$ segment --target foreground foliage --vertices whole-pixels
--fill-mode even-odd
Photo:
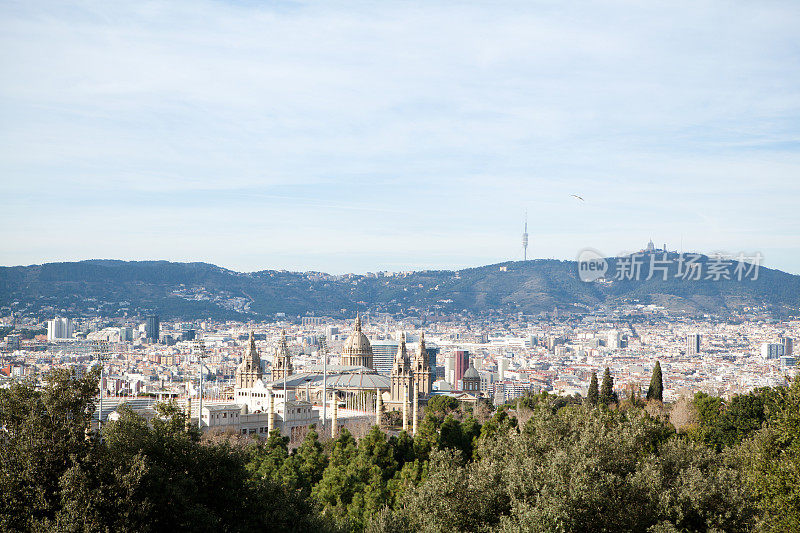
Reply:
[[[529,396],[486,416],[487,408],[464,408],[450,398],[435,398],[429,405],[415,437],[403,432],[389,436],[375,427],[358,439],[345,430],[335,439],[323,442],[314,430],[294,451],[277,431],[262,442],[232,435],[201,439],[196,430],[186,430],[184,413],[173,404],[158,404],[156,417],[149,423],[129,409],[104,427],[102,439],[88,431],[98,376],[94,372],[78,380],[65,371],[53,371],[42,390],[22,382],[0,392],[0,529],[10,531],[383,531],[478,532],[501,531],[800,531],[800,380],[786,388],[761,390],[726,401],[699,393],[690,401],[691,422],[674,429],[658,396],[660,380],[655,378],[651,403],[643,409],[638,401],[621,401],[605,386],[584,403],[579,397]]]
[[[98,374],[92,373],[75,381],[65,370],[51,372],[45,389],[38,391],[29,383],[16,384],[7,390],[0,390],[0,443],[0,529],[7,531],[262,531],[267,528],[289,531],[325,530],[325,523],[317,518],[312,506],[296,492],[284,490],[281,484],[267,479],[256,479],[247,471],[248,454],[244,448],[225,442],[215,444],[201,443],[197,431],[185,431],[185,415],[173,404],[161,404],[151,425],[131,411],[124,411],[119,421],[109,423],[104,427],[102,440],[86,432],[92,412]]]

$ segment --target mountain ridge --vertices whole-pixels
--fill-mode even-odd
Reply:
[[[359,274],[333,275],[315,271],[301,272],[268,269],[251,272],[239,272],[205,262],[133,261],[98,259],[0,268],[0,306],[21,315],[119,316],[158,313],[165,318],[266,319],[282,312],[291,315],[350,316],[357,310],[406,315],[467,313],[538,314],[549,312],[581,313],[602,308],[614,309],[627,304],[655,304],[677,313],[730,315],[758,307],[773,315],[795,315],[800,307],[800,276],[760,266],[757,279],[681,280],[676,254],[671,254],[665,280],[657,276],[650,279],[614,279],[626,258],[607,258],[608,270],[606,279],[588,284],[578,277],[578,262],[552,259],[504,262],[455,270],[421,270],[390,276]],[[697,263],[709,270],[714,259],[700,255]]]

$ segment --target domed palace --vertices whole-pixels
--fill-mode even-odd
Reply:
[[[367,337],[362,331],[360,315],[357,314],[355,321],[353,333],[347,339],[342,349],[340,363],[343,366],[359,366],[371,369],[374,369],[373,360],[373,353],[371,345]]]
[[[248,348],[236,372],[236,386],[234,390],[234,404],[226,407],[231,412],[215,413],[206,425],[265,437],[274,429],[278,429],[294,444],[301,442],[310,427],[315,424],[334,435],[346,424],[379,421],[384,408],[400,410],[403,414],[403,428],[416,432],[420,410],[419,405],[425,403],[432,393],[432,373],[423,333],[421,333],[417,349],[410,354],[402,337],[390,376],[379,374],[375,368],[372,345],[363,331],[360,315],[356,315],[352,334],[345,341],[340,354],[339,365],[328,365],[326,353],[321,354],[321,365],[306,365],[300,373],[295,371],[286,333],[282,331],[274,356],[270,382],[261,370],[259,354],[252,333]]]

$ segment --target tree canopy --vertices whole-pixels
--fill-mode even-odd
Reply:
[[[389,435],[375,426],[358,440],[344,428],[335,439],[323,440],[313,428],[295,449],[275,430],[262,440],[233,435],[201,436],[193,426],[187,430],[184,412],[174,403],[156,404],[156,416],[149,422],[130,409],[120,408],[120,419],[106,424],[101,438],[90,430],[98,372],[78,378],[63,370],[50,373],[42,389],[23,381],[0,391],[0,530],[23,531],[369,531],[489,532],[494,531],[800,531],[800,475],[800,380],[787,388],[761,389],[726,400],[699,393],[691,400],[692,420],[677,431],[663,414],[651,413],[654,406],[669,413],[670,405],[652,404],[643,409],[634,402],[616,402],[610,372],[606,369],[596,407],[590,398],[533,394],[499,407],[481,423],[465,407],[444,399],[431,402],[415,436],[403,431]]]

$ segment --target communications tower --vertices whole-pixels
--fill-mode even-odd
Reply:
[[[527,209],[525,215],[524,227],[524,231],[522,235],[522,243],[524,256],[524,260],[527,261],[528,234],[527,229]]]

